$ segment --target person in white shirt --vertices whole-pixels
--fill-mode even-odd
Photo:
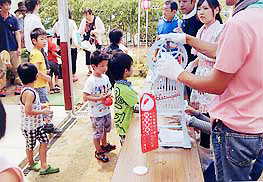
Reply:
[[[102,45],[102,35],[105,31],[105,29],[104,25],[102,21],[99,16],[94,16],[91,8],[87,8],[84,10],[84,14],[85,18],[83,18],[80,24],[79,31],[81,35],[83,35],[84,40],[91,41],[95,41],[95,44],[97,49],[101,49]],[[92,72],[92,69],[90,61],[90,56],[91,52],[85,50],[86,56],[86,65],[88,65],[88,70],[89,70],[88,74],[89,76]]]
[[[79,79],[76,76],[76,69],[77,51],[78,45],[77,36],[78,28],[75,22],[72,18],[72,14],[70,10],[68,10],[69,16],[69,34],[70,38],[71,54],[72,66],[73,82],[77,81]],[[57,21],[54,25],[52,29],[53,34],[56,35],[57,39],[60,40],[60,34],[59,25],[59,21]],[[58,45],[60,45],[60,41],[57,41]]]
[[[41,19],[38,13],[39,10],[41,6],[40,0],[27,0],[25,1],[25,5],[26,7],[28,12],[25,17],[24,22],[24,32],[25,46],[28,51],[31,52],[32,48],[33,50],[33,45],[30,37],[30,33],[36,28],[40,28],[44,30],[46,30],[45,29],[42,23],[41,24]]]

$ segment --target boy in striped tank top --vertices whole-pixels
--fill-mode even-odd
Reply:
[[[25,63],[18,66],[17,72],[23,84],[23,88],[21,92],[20,98],[21,114],[21,129],[24,136],[26,140],[26,152],[29,165],[32,170],[39,171],[41,175],[54,173],[59,172],[59,168],[54,168],[47,164],[46,158],[47,152],[47,146],[49,141],[47,135],[44,130],[43,114],[50,114],[51,110],[48,108],[41,105],[38,93],[34,90],[34,83],[37,78],[38,71],[35,65],[29,63]],[[41,164],[41,168],[37,166],[39,166],[37,162],[34,162],[33,155],[33,150],[36,144],[36,140],[38,140],[40,144],[39,151],[40,158]]]

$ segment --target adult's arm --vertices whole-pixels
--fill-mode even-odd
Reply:
[[[15,32],[17,44],[18,46],[17,52],[20,56],[21,50],[21,34],[20,30],[19,30]]]
[[[211,58],[216,58],[216,53],[218,45],[217,43],[212,43],[206,42],[195,37],[190,35],[186,34],[186,43],[188,44],[198,51]]]
[[[87,19],[83,18],[80,24],[79,31],[79,33],[83,35],[84,33],[85,35],[85,32],[86,20]]]
[[[103,34],[105,32],[105,28],[103,23],[101,19],[99,18],[101,17],[96,17],[95,24],[96,29],[93,31],[96,31],[97,34]]]
[[[219,95],[223,93],[227,87],[229,83],[234,76],[234,74],[223,72],[216,69],[213,69],[209,75],[205,76],[198,76],[193,74],[186,71],[182,72],[178,77],[178,81],[182,82],[188,86],[192,88],[200,91]]]

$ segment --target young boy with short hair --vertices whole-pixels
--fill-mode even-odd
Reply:
[[[37,67],[38,71],[38,76],[34,84],[34,87],[40,98],[40,102],[45,104],[48,105],[48,82],[50,82],[51,78],[47,73],[46,65],[44,57],[41,51],[41,49],[45,47],[47,43],[47,34],[43,29],[39,28],[35,28],[30,34],[32,42],[34,46],[34,47],[30,53],[30,63],[34,64]],[[58,128],[54,128],[53,133],[60,133],[63,131],[62,130]],[[43,117],[44,117],[46,121],[47,123],[48,118],[45,114]]]
[[[41,54],[41,49],[45,47],[47,43],[46,37],[47,33],[42,29],[40,28],[36,28],[30,34],[32,42],[34,46],[34,47],[30,53],[30,63],[34,64],[37,67],[38,71],[38,76],[36,82],[34,83],[34,87],[35,89],[38,93],[40,97],[40,102],[43,103],[47,103],[48,101],[48,82],[52,81],[51,80],[50,76],[47,73],[47,71],[44,57],[42,53]]]
[[[24,63],[18,66],[17,72],[23,84],[23,88],[21,92],[20,98],[21,114],[21,129],[24,136],[26,140],[26,152],[29,165],[31,169],[36,171],[40,171],[40,175],[49,174],[59,172],[59,168],[54,168],[47,164],[46,158],[47,152],[47,146],[49,141],[47,135],[44,130],[43,126],[44,126],[42,114],[51,114],[51,109],[41,105],[40,100],[38,93],[34,90],[34,83],[37,79],[38,71],[35,65],[28,63]],[[33,150],[36,144],[36,140],[38,140],[40,144],[39,151],[40,158],[41,164],[41,168],[38,167],[38,163],[34,162],[33,155]]]
[[[131,123],[134,110],[135,106],[138,101],[138,95],[136,91],[132,88],[131,82],[130,82],[126,79],[131,76],[133,72],[133,62],[132,58],[128,55],[124,53],[118,53],[114,55],[110,63],[109,68],[111,74],[116,82],[114,85],[115,100],[114,107],[114,120],[116,125],[117,133],[120,137],[120,141],[122,145],[123,144],[130,123]]]
[[[105,54],[100,51],[94,51],[91,56],[91,64],[94,70],[94,71],[86,81],[83,92],[83,97],[84,101],[89,101],[88,105],[89,107],[88,109],[94,132],[93,136],[95,148],[96,148],[95,155],[96,158],[104,162],[108,162],[109,158],[104,153],[116,149],[116,146],[114,145],[107,144],[107,137],[106,133],[110,132],[111,128],[111,118],[110,107],[105,105],[105,101],[107,97],[111,97],[111,85],[108,76],[104,74],[108,70],[108,65],[109,55]]]

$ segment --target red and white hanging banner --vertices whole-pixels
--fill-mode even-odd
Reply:
[[[140,99],[140,112],[141,132],[141,142],[142,152],[145,153],[154,150],[158,148],[158,135],[157,120],[156,101],[155,96],[151,95],[153,94],[144,93]]]

